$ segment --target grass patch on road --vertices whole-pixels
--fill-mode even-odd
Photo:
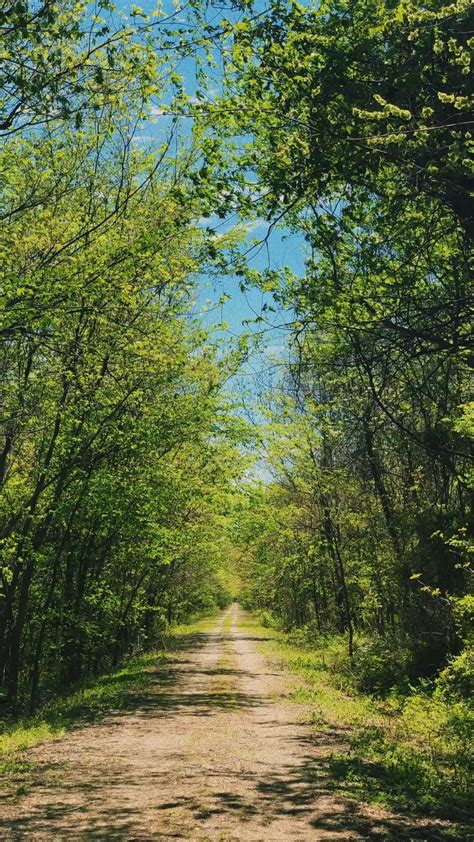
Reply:
[[[174,639],[182,639],[195,634],[206,634],[212,632],[215,628],[219,620],[219,618],[224,612],[218,611],[201,618],[197,618],[191,622],[182,624],[173,625],[171,632],[170,638],[171,644]]]
[[[220,631],[221,634],[229,635],[231,631],[234,621],[234,617],[231,613],[227,613],[224,618]]]

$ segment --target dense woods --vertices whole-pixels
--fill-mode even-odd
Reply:
[[[49,693],[107,668],[132,651],[151,646],[168,622],[213,605],[224,597],[217,575],[221,513],[229,484],[239,465],[233,421],[220,388],[234,362],[220,354],[193,314],[195,278],[206,250],[202,230],[195,225],[203,205],[183,183],[196,151],[192,147],[167,155],[175,134],[173,125],[163,133],[158,150],[148,157],[133,143],[136,124],[156,86],[161,63],[152,29],[89,19],[87,4],[16,4],[1,13],[4,55],[2,113],[2,217],[1,242],[4,305],[2,319],[2,550],[0,616],[0,673],[5,696],[13,705],[33,708]]]
[[[258,213],[272,219],[282,217],[306,239],[308,256],[305,276],[286,279],[276,294],[295,314],[287,368],[268,401],[270,464],[274,481],[250,495],[243,539],[253,551],[248,584],[251,601],[276,612],[287,624],[346,633],[350,657],[363,658],[353,639],[359,631],[366,639],[366,689],[385,689],[399,679],[435,675],[453,655],[459,655],[467,631],[460,629],[472,607],[468,553],[469,503],[472,486],[472,407],[469,389],[472,337],[469,307],[472,278],[472,80],[470,58],[472,13],[467,4],[330,2],[313,9],[293,4],[274,4],[266,15],[242,19],[226,40],[229,80],[224,100],[212,116],[231,157],[217,165],[237,169],[260,195]],[[460,691],[469,671],[466,652],[450,666],[450,678]],[[235,145],[234,138],[251,133],[253,141]]]
[[[465,747],[472,676],[472,570],[470,563],[473,416],[470,390],[473,204],[472,195],[472,7],[464,0],[446,4],[438,0],[329,0],[318,5],[234,3],[223,19],[222,10],[194,3],[185,22],[173,11],[121,13],[109,3],[35,3],[4,4],[0,16],[3,64],[0,75],[2,318],[0,682],[8,711],[32,710],[55,692],[110,668],[132,653],[152,646],[169,624],[229,601],[229,567],[240,576],[243,602],[308,642],[338,640],[341,669],[356,690],[379,695],[421,687],[454,712],[443,720]],[[257,284],[284,309],[287,343],[268,390],[261,389],[253,434],[228,383],[246,355],[244,339],[225,351],[217,333],[205,329],[198,312],[199,275],[211,271],[237,273],[242,289]],[[244,231],[217,234],[207,222],[214,213],[223,221],[266,220],[270,233],[280,224],[299,236],[306,270],[298,276],[287,266],[256,272]],[[139,133],[157,119],[146,149]],[[193,82],[179,70],[182,60],[193,65]],[[219,93],[213,89],[215,66],[220,65]]]

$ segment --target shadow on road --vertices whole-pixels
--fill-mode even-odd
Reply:
[[[0,838],[9,840],[40,839],[152,841],[158,839],[194,839],[189,833],[190,824],[202,839],[209,818],[220,817],[224,826],[235,828],[237,823],[256,823],[256,839],[262,839],[265,832],[262,821],[268,824],[268,842],[272,842],[271,822],[282,818],[302,820],[308,834],[304,839],[424,840],[428,842],[470,838],[468,834],[455,837],[444,832],[439,822],[428,817],[389,814],[377,808],[369,810],[338,792],[339,783],[333,769],[332,755],[339,750],[346,735],[341,730],[318,735],[287,736],[300,746],[298,763],[281,765],[276,758],[264,758],[246,772],[244,765],[239,771],[206,765],[206,797],[197,795],[201,770],[197,765],[189,773],[189,790],[170,799],[170,772],[157,761],[147,768],[134,764],[132,756],[126,754],[108,769],[90,762],[90,753],[95,746],[89,742],[89,758],[75,766],[41,760],[40,752],[26,808],[17,811],[15,820],[0,819]],[[180,734],[184,726],[191,728],[188,717],[210,717],[220,712],[251,711],[263,705],[262,697],[237,690],[233,680],[252,673],[221,663],[214,650],[232,639],[228,635],[194,634],[185,637],[173,646],[176,661],[150,670],[150,680],[145,689],[130,695],[124,708],[99,716],[79,718],[78,726],[92,730],[106,724],[109,743],[116,729],[123,729],[124,718],[131,717],[142,734],[160,731],[159,723],[166,720],[166,734]],[[166,819],[162,831],[159,820],[148,836],[138,828],[144,787],[156,795],[157,803],[146,806]],[[177,751],[174,761],[177,772],[187,759]],[[271,729],[282,725],[267,719],[257,727]],[[245,781],[245,793],[233,791],[234,781],[236,790]],[[288,707],[288,726],[292,726],[291,711]],[[208,737],[212,739],[212,725],[210,721]],[[238,638],[252,641],[265,638]],[[23,804],[20,791],[17,804]]]

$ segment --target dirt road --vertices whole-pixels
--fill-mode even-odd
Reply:
[[[289,701],[292,679],[258,652],[258,639],[238,626],[240,611],[234,604],[222,617],[214,632],[192,636],[187,649],[176,653],[169,669],[157,670],[155,683],[128,710],[108,715],[102,722],[77,728],[60,741],[48,742],[28,753],[45,773],[36,787],[2,809],[0,836],[1,840],[203,840],[277,842],[352,839],[441,839],[435,826],[412,826],[401,818],[341,798],[330,791],[326,770],[328,757],[341,741],[341,734],[315,736],[305,721],[305,710]]]

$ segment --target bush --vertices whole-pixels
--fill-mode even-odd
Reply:
[[[464,642],[474,645],[474,595],[468,594],[461,598],[456,599],[454,605],[454,619],[458,634]]]
[[[468,798],[472,767],[472,738],[474,722],[472,708],[465,702],[447,702],[437,690],[431,695],[420,692],[412,694],[404,703],[401,723],[405,738],[411,745],[413,750],[430,762],[438,780],[438,789],[443,789],[452,800]]]
[[[355,685],[358,690],[375,695],[384,695],[394,686],[406,682],[406,676],[409,675],[411,658],[409,650],[405,648],[392,639],[387,640],[379,637],[365,640],[357,645],[354,659],[352,665],[352,672]]]
[[[276,622],[272,614],[268,611],[264,610],[259,613],[259,620],[262,627],[267,628],[272,628],[276,626]]]
[[[291,630],[288,634],[288,638],[289,642],[297,646],[306,647],[311,642],[306,627],[299,627]]]
[[[458,656],[451,660],[447,667],[441,672],[437,680],[437,686],[445,698],[450,699],[470,699],[474,698],[474,647],[468,647]]]
[[[333,776],[353,786],[359,795],[400,808],[420,808],[431,811],[470,810],[470,785],[472,778],[472,736],[473,728],[472,713],[466,703],[448,704],[435,693],[431,695],[426,681],[425,690],[413,693],[404,700],[400,714],[382,725],[365,725],[357,730],[351,741],[351,752],[331,758],[331,771]]]

